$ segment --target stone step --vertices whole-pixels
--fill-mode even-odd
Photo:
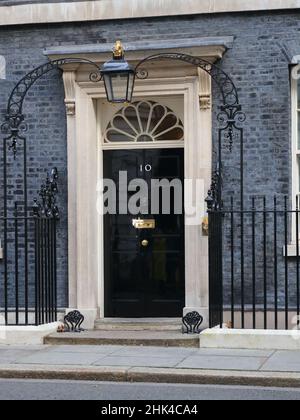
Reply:
[[[191,335],[183,334],[179,331],[127,331],[112,330],[110,331],[92,330],[94,331],[84,331],[80,333],[55,333],[50,335],[44,339],[44,343],[50,345],[116,345],[139,346],[180,347],[190,347],[199,348],[200,344],[199,335]]]
[[[106,318],[102,319],[96,320],[95,325],[95,330],[108,331],[175,331],[180,332],[182,328],[182,322],[180,318],[165,318],[153,319],[155,318],[131,319]]]

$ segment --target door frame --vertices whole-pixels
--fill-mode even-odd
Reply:
[[[101,178],[103,173],[103,147],[101,139],[101,129],[97,101],[106,97],[103,85],[77,81],[76,70],[64,72],[63,76],[66,94],[68,139],[68,179],[69,199],[68,208],[69,212],[68,227],[69,251],[69,310],[78,309],[86,316],[85,328],[92,328],[97,317],[104,318],[104,262],[103,247],[104,243],[103,224],[103,217],[98,214],[94,198],[97,190],[97,179]],[[212,147],[212,120],[210,103],[211,93],[211,81],[206,72],[199,70],[198,76],[182,76],[178,77],[149,79],[137,82],[135,90],[135,100],[157,97],[182,96],[184,108],[185,150],[185,178],[194,179],[203,179],[201,206],[201,214],[206,215],[204,200],[211,181]],[[185,277],[185,294],[186,306],[183,313],[193,310],[200,311],[204,317],[204,325],[208,324],[208,239],[201,231],[202,217],[195,226],[185,226],[185,256],[186,260]],[[137,148],[135,143],[131,148]],[[167,147],[176,147],[171,144]],[[157,147],[162,148],[161,144]]]
[[[98,144],[101,148],[99,167],[100,171],[99,175],[103,177],[103,150],[129,149],[172,148],[178,148],[181,146],[185,151],[184,169],[186,178],[195,178],[195,171],[200,176],[206,176],[210,181],[211,171],[211,146],[209,142],[205,143],[201,141],[201,133],[199,133],[199,126],[203,128],[203,140],[211,136],[211,123],[205,117],[205,122],[203,118],[201,124],[201,110],[199,104],[199,77],[187,77],[182,80],[178,79],[167,85],[165,80],[161,83],[143,83],[136,88],[136,92],[134,100],[147,100],[157,96],[169,98],[171,96],[181,96],[183,103],[183,121],[185,133],[184,140],[184,144],[180,145],[176,142],[162,145],[159,142],[150,144],[143,144],[137,145],[136,143],[124,145],[103,145],[102,136],[103,126],[101,128],[100,107],[97,107],[97,118]],[[201,287],[199,278],[197,282],[197,275],[203,279],[209,275],[206,267],[208,260],[208,252],[205,254],[205,245],[201,239],[201,222],[199,219],[199,225],[193,228],[185,226],[185,302],[185,312],[195,309],[203,313],[203,306],[208,306],[208,285],[207,288],[207,297],[205,289]],[[100,314],[100,318],[104,318],[105,295],[104,292],[105,281],[104,276],[104,239],[103,216],[99,222],[100,241],[102,245],[99,288]],[[202,264],[194,264],[197,260],[195,252],[200,256]],[[204,300],[205,304],[199,308],[199,300]],[[201,169],[198,173],[196,166],[198,162]],[[200,160],[195,159],[195,149]],[[204,258],[201,258],[201,251],[204,251]],[[198,299],[195,299],[195,290],[198,295]],[[209,130],[204,126],[208,122]],[[208,162],[205,157],[209,156]],[[209,136],[204,135],[209,132]],[[203,204],[205,198],[203,194]],[[210,185],[206,185],[207,189]]]

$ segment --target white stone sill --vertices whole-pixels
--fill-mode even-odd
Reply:
[[[290,258],[297,257],[297,248],[295,243],[292,243],[288,245],[287,250],[287,258]],[[283,248],[283,255],[285,258],[286,254],[286,250],[284,246]],[[299,245],[299,257],[300,255],[300,243]]]
[[[213,329],[207,329],[200,334],[200,348],[211,348],[234,349],[244,349],[267,350],[300,350],[300,331],[298,330],[283,331],[279,330],[248,330],[226,329],[215,328]]]
[[[0,326],[0,345],[34,345],[43,344],[45,337],[57,331],[57,329],[60,323],[59,322],[50,323],[38,326]]]

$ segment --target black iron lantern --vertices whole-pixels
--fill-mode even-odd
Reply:
[[[109,102],[114,103],[130,103],[132,99],[134,87],[135,75],[135,70],[124,58],[124,50],[120,41],[117,41],[114,48],[113,55],[113,60],[108,61],[102,66],[101,71],[106,91],[107,98]]]

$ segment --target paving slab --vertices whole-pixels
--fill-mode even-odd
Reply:
[[[201,349],[197,350],[198,355],[223,356],[229,356],[236,357],[234,356],[243,357],[253,357],[266,358],[272,356],[273,353],[274,355],[275,350],[258,350],[230,349],[215,349],[211,348],[203,349],[199,348]]]
[[[204,355],[202,356],[192,356],[188,357],[182,362],[177,365],[177,368],[204,369],[211,369],[234,370],[257,371],[266,362],[267,358],[251,357],[228,357],[212,356]]]
[[[170,348],[158,347],[138,346],[122,347],[118,346],[112,354],[114,356],[128,356],[137,357],[141,356],[152,357],[181,357],[183,358],[197,353],[198,349],[188,348],[168,347]]]
[[[42,344],[38,345],[23,345],[25,344],[19,345],[7,345],[1,344],[0,347],[0,351],[3,350],[18,350],[35,351],[44,350],[47,348],[51,348],[51,346],[46,345]]]
[[[122,350],[123,348],[122,346],[104,345],[103,346],[99,345],[82,345],[78,346],[74,345],[60,345],[58,346],[48,346],[48,351],[52,353],[91,353],[108,355]]]
[[[300,351],[277,351],[269,358],[261,368],[261,371],[288,372],[300,372]]]
[[[39,350],[32,350],[24,349],[18,348],[20,349],[12,348],[1,348],[0,351],[0,364],[11,363],[15,362],[20,358],[28,357],[35,354],[39,354]]]
[[[93,363],[94,366],[105,366],[136,367],[174,367],[183,360],[183,357],[161,357],[139,356],[107,356],[98,361]]]
[[[22,364],[38,364],[62,366],[67,365],[76,365],[89,366],[100,359],[105,356],[98,353],[77,353],[71,352],[67,353],[45,352],[41,352],[25,357],[20,357],[15,363]]]
[[[106,345],[85,345],[81,346],[73,345],[45,346],[2,346],[0,348],[0,377],[25,377],[36,378],[110,380],[164,382],[164,381],[188,383],[217,383],[220,376],[224,382],[247,384],[256,383],[278,386],[274,378],[280,377],[281,386],[295,385],[300,387],[300,351],[241,350],[237,349],[203,349],[179,347],[134,346]]]

